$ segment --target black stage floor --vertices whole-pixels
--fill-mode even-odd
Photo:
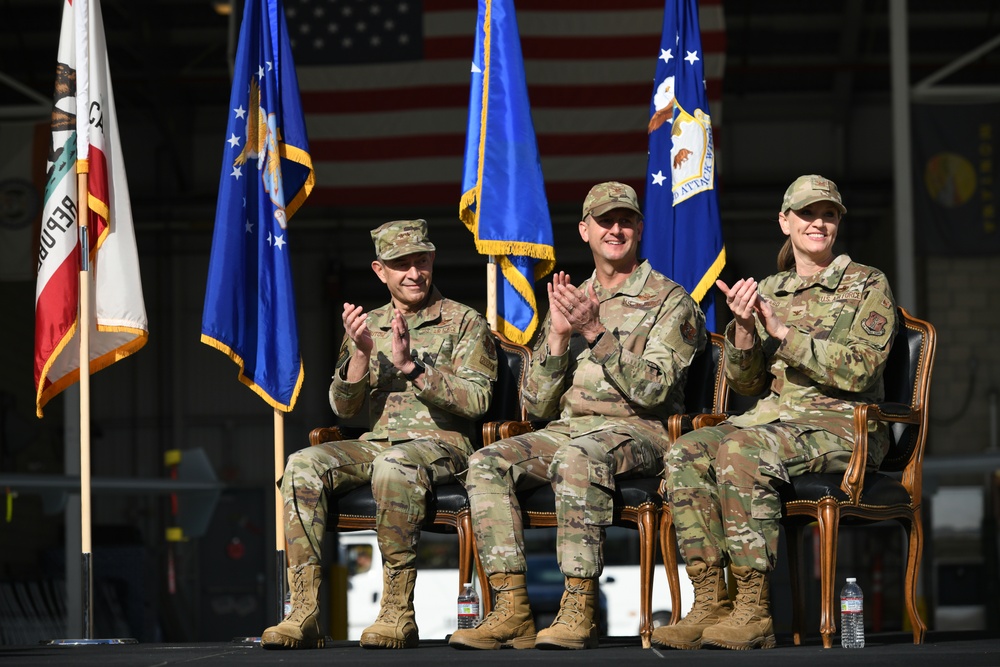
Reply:
[[[355,642],[339,641],[324,649],[303,651],[265,651],[258,646],[232,643],[100,645],[72,646],[60,645],[0,646],[1,666],[143,667],[190,666],[228,664],[249,667],[268,665],[431,665],[438,667],[502,664],[517,660],[519,664],[571,664],[575,667],[620,667],[627,662],[637,665],[680,664],[702,667],[833,667],[875,665],[882,667],[947,667],[1000,666],[1000,638],[977,632],[930,632],[924,645],[914,646],[910,634],[897,633],[868,636],[865,649],[847,650],[838,646],[824,650],[817,636],[802,646],[794,647],[790,637],[779,636],[779,647],[764,651],[733,652],[724,650],[670,651],[655,649],[643,650],[637,638],[602,638],[599,649],[583,651],[504,650],[496,651],[459,651],[448,646],[444,640],[424,640],[413,650],[368,650],[359,648]]]

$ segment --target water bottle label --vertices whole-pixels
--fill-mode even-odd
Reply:
[[[478,617],[479,613],[479,603],[463,602],[458,604],[458,615],[463,616],[473,616]]]
[[[863,613],[863,598],[842,598],[841,603],[841,611],[845,613]]]

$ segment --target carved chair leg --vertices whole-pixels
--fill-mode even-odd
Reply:
[[[800,578],[801,572],[801,548],[802,530],[798,524],[790,524],[785,526],[786,539],[788,548],[789,560],[788,564],[790,576],[793,615],[792,620],[793,642],[796,646],[801,645],[805,637],[804,628],[804,610],[803,591]]]
[[[909,523],[904,525],[907,529],[909,539],[908,553],[904,583],[904,596],[905,604],[913,632],[913,642],[918,645],[923,643],[926,631],[926,626],[920,616],[916,603],[916,590],[919,573],[923,543],[922,520],[921,511],[918,507]]]
[[[459,575],[459,591],[461,592],[462,587],[465,582],[470,582],[474,564],[470,542],[468,535],[471,534],[471,519],[468,511],[464,511],[459,513],[456,524],[456,529],[458,536],[458,543],[459,555],[458,563]]]
[[[663,558],[671,599],[671,614],[670,625],[676,624],[681,618],[683,613],[677,562],[676,531],[672,519],[672,514],[667,504],[662,506],[659,533],[661,553]]]
[[[839,505],[837,501],[827,496],[819,502],[818,511],[818,522],[820,534],[821,623],[820,627],[824,648],[830,648],[837,629],[835,611],[835,579],[837,555],[839,522]]]
[[[464,568],[464,574],[460,573],[463,583],[471,581],[472,573],[474,569],[478,578],[480,593],[480,600],[481,612],[484,617],[492,611],[492,600],[488,577],[484,571],[479,555],[471,522],[471,513],[468,509],[459,514],[458,525],[460,569]]]
[[[655,551],[658,528],[656,520],[657,514],[655,507],[648,506],[640,509],[636,521],[639,533],[640,546],[640,636],[643,648],[650,648],[651,644],[652,626],[651,616],[653,581],[655,566]]]

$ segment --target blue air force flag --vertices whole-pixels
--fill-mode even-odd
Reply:
[[[245,7],[235,65],[203,317],[201,341],[227,354],[239,367],[238,379],[276,409],[288,412],[294,407],[304,376],[299,350],[289,248],[288,223],[314,187],[314,176],[281,0],[247,0]]]
[[[714,330],[714,310],[711,290],[725,263],[725,256],[715,183],[715,156],[710,112],[706,95],[697,0],[668,0],[665,7],[661,43],[650,108],[649,135],[649,154],[646,185],[645,220],[641,252],[654,268],[681,284],[704,309],[709,329]]]
[[[533,283],[551,272],[555,263],[551,222],[530,108],[516,17],[512,0],[479,0],[469,103],[460,218],[474,234],[477,252],[495,256],[499,268],[497,282],[497,331],[516,342],[527,344],[538,325],[538,312]]]

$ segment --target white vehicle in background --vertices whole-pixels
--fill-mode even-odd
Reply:
[[[457,561],[457,536],[423,532],[418,547],[418,572],[414,594],[416,621],[421,639],[443,639],[457,629],[457,599],[459,592]],[[373,623],[379,613],[383,582],[381,557],[374,531],[340,532],[339,539],[340,562],[348,567],[347,613],[348,640],[359,640],[364,629]]]

